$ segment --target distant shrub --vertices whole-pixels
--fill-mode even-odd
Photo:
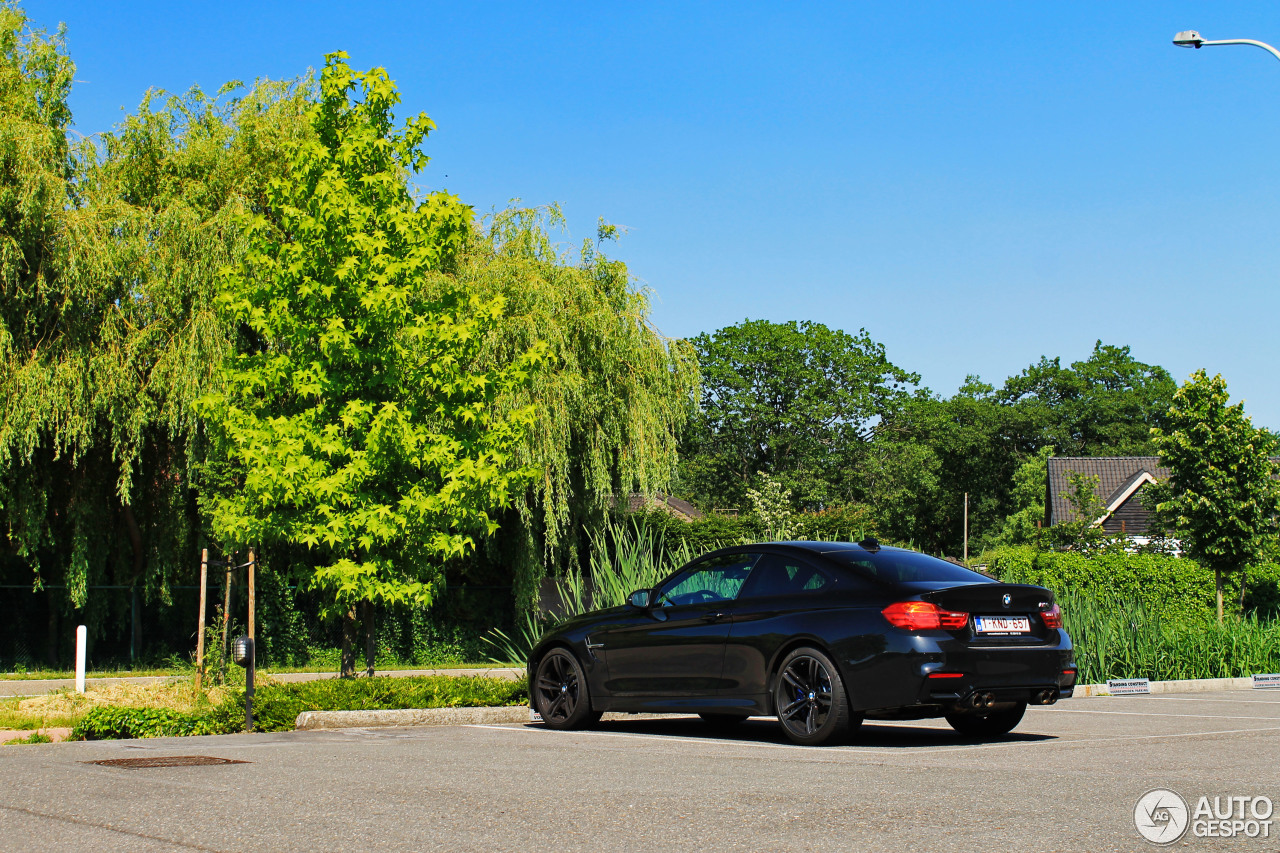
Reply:
[[[260,731],[285,731],[294,729],[297,716],[305,711],[423,709],[427,708],[513,705],[527,702],[527,682],[523,679],[511,680],[481,676],[471,677],[429,676],[425,677],[382,677],[349,679],[327,678],[303,682],[264,684],[256,689],[254,699],[255,728]],[[209,724],[220,731],[239,731],[243,725],[244,695],[240,692],[231,696],[214,710]]]

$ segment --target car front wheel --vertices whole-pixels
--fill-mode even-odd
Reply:
[[[546,653],[539,662],[535,677],[534,704],[544,724],[553,729],[573,729],[589,726],[599,721],[601,713],[592,711],[585,675],[576,657],[566,649],[556,648]]]

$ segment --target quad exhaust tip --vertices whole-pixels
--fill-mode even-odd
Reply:
[[[1041,705],[1053,705],[1057,700],[1057,691],[1050,689],[1046,689],[1037,692],[1033,698],[1034,704]]]

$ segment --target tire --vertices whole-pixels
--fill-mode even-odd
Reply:
[[[534,705],[546,726],[553,729],[576,729],[590,726],[600,721],[601,713],[592,711],[587,682],[582,668],[576,657],[565,648],[553,648],[540,659],[535,676]]]
[[[702,720],[711,727],[719,729],[729,729],[737,726],[744,722],[748,717],[748,715],[732,713],[720,713],[704,712],[706,713],[698,713]]]
[[[841,741],[848,735],[853,724],[847,695],[837,668],[828,656],[813,647],[800,647],[788,654],[780,664],[773,691],[774,707],[783,731],[790,740],[801,745],[818,745]]]
[[[971,714],[949,713],[945,715],[947,722],[958,732],[969,737],[988,738],[1005,735],[1019,724],[1028,705],[1024,702],[1020,702],[1007,709],[995,711],[989,714],[980,716]]]

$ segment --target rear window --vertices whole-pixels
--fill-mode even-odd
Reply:
[[[915,552],[885,549],[876,552],[854,551],[827,552],[824,556],[836,562],[856,569],[865,575],[889,583],[938,582],[971,583],[989,583],[991,579],[981,574],[944,560]]]

